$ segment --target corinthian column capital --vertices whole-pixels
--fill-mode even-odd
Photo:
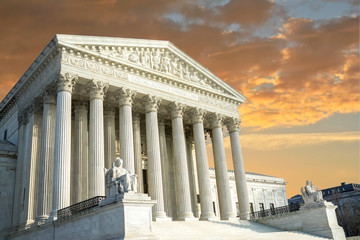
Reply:
[[[43,93],[42,95],[44,104],[56,104],[56,98],[55,91],[52,89],[46,89]]]
[[[190,114],[192,122],[192,124],[199,123],[203,123],[204,117],[205,113],[206,115],[206,110],[196,107],[196,108],[191,111]]]
[[[78,75],[72,74],[68,72],[60,72],[60,73],[56,80],[57,90],[58,92],[62,91],[66,91],[72,93],[73,89],[75,85],[78,80]]]
[[[21,111],[19,111],[18,116],[19,127],[21,125],[24,125],[28,123],[28,113],[27,109],[24,109]]]
[[[101,82],[103,81],[97,81],[93,79],[87,84],[87,90],[89,91],[90,95],[90,100],[95,99],[99,99],[103,100],[106,93],[109,87],[110,86],[106,83]]]
[[[239,126],[241,122],[242,121],[238,118],[230,118],[226,119],[226,124],[227,128],[230,133],[233,132],[239,132],[240,130]]]
[[[169,109],[171,112],[171,118],[183,118],[184,110],[185,112],[186,106],[183,104],[178,102],[174,102],[169,105]]]
[[[119,107],[126,105],[131,106],[136,95],[136,91],[122,87],[120,89],[116,91],[116,97],[119,102]]]
[[[212,113],[210,117],[210,121],[211,129],[217,128],[221,128],[222,126],[223,121],[224,117],[224,115],[217,113]]]
[[[143,97],[143,102],[145,105],[145,109],[146,113],[151,112],[157,112],[159,107],[162,100],[162,98],[148,94],[150,95],[146,95],[148,96]]]

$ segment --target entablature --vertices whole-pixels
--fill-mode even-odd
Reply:
[[[107,39],[116,39],[101,44],[102,37],[85,37],[89,42],[81,40],[81,45],[78,41],[82,36],[73,36],[76,41],[64,41],[64,35],[56,35],[39,55],[0,104],[0,120],[4,117],[6,113],[14,107],[25,108],[26,104],[42,92],[58,75],[62,71],[72,72],[87,80],[94,79],[106,82],[115,87],[125,86],[134,88],[144,94],[155,93],[168,100],[181,101],[193,107],[202,107],[214,112],[219,112],[231,116],[238,117],[238,107],[246,98],[185,54],[168,41],[122,39],[128,44],[119,45],[118,38],[103,38]],[[65,39],[73,38],[69,34]],[[159,57],[156,64],[154,62],[157,56]]]

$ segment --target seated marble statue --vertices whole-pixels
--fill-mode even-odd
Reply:
[[[319,192],[316,186],[315,188],[311,181],[310,183],[307,179],[306,183],[305,190],[304,187],[301,187],[302,196],[305,203],[305,204],[324,201],[323,198],[322,192],[320,190]]]
[[[121,194],[128,192],[136,192],[137,188],[137,176],[134,174],[130,174],[130,173],[127,169],[123,168],[123,160],[119,158],[117,158],[115,162],[112,164],[112,168],[108,170],[107,171],[105,175],[106,185],[106,197]]]

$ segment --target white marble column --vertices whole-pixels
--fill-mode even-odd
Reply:
[[[123,160],[124,168],[126,168],[131,174],[135,174],[134,157],[133,131],[132,120],[132,103],[135,96],[136,92],[132,90],[124,88],[120,88],[117,92],[117,96],[119,101],[119,117],[120,151],[120,156]]]
[[[103,106],[103,102],[104,96],[108,88],[108,84],[104,84],[103,82],[99,81],[91,80],[88,84],[90,95],[90,106],[89,129],[89,170],[88,174],[89,182],[89,198],[100,196],[105,196],[105,175],[104,168],[105,164],[104,159],[104,125]]]
[[[176,197],[175,185],[176,187],[174,174],[175,172],[174,163],[172,155],[173,151],[171,150],[173,149],[172,144],[172,135],[171,130],[169,130],[165,132],[166,136],[166,144],[168,160],[169,172],[169,179],[170,189],[172,189],[172,191],[170,191],[170,196],[171,206],[172,212],[168,215],[174,219],[177,219]]]
[[[116,158],[116,153],[115,132],[115,109],[111,108],[112,107],[107,107],[104,112],[104,142],[105,150],[104,148],[105,154],[105,168],[109,169],[112,167],[112,163],[115,162]]]
[[[193,132],[195,144],[196,162],[198,179],[201,211],[200,220],[209,220],[214,218],[215,216],[213,208],[211,187],[210,182],[209,170],[207,154],[204,132],[203,120],[205,111],[197,108],[193,110],[192,115]]]
[[[23,171],[23,183],[22,187],[23,193],[22,200],[22,208],[20,226],[27,228],[29,224],[34,223],[35,218],[37,214],[37,205],[38,185],[39,163],[40,150],[41,136],[42,116],[39,112],[40,105],[33,103],[30,107],[28,111],[29,121],[26,126],[25,149],[25,153]]]
[[[240,219],[249,219],[250,209],[247,184],[244,166],[239,137],[239,133],[240,129],[239,130],[240,119],[234,118],[228,119],[227,127],[229,131],[230,135],[231,146],[235,178],[238,200],[240,215]]]
[[[214,156],[215,169],[217,190],[218,190],[218,194],[220,209],[220,216],[221,220],[228,220],[236,216],[235,212],[233,211],[232,204],[229,182],[227,165],[226,161],[224,145],[223,141],[222,124],[223,116],[219,114],[213,114],[211,117],[212,139],[212,143]]]
[[[46,91],[43,98],[44,100],[43,112],[42,129],[42,133],[40,155],[40,165],[39,180],[38,203],[38,209],[36,221],[40,224],[49,218],[51,212],[53,185],[54,154],[55,132],[56,110],[56,101],[55,94],[51,91]]]
[[[23,110],[24,111],[19,110],[18,117],[19,130],[18,137],[18,145],[17,143],[18,151],[16,167],[15,187],[14,196],[13,214],[12,225],[16,226],[20,224],[20,207],[22,204],[22,199],[23,187],[22,189],[23,183],[23,171],[24,163],[25,151],[26,124],[28,123],[28,119],[27,112]]]
[[[185,105],[176,102],[171,104],[170,105],[172,126],[173,148],[173,157],[175,168],[175,176],[176,190],[177,198],[176,196],[177,208],[177,220],[183,221],[188,220],[195,219],[192,212],[190,192],[188,170],[186,152],[185,138],[183,124],[183,119],[182,119],[185,108]]]
[[[189,180],[190,193],[191,201],[192,211],[195,217],[198,218],[199,216],[198,206],[197,201],[196,180],[196,175],[195,171],[196,171],[194,164],[193,151],[193,140],[190,132],[188,135],[186,138],[186,145],[187,157],[187,161]]]
[[[69,73],[61,73],[56,81],[57,85],[57,97],[56,114],[55,137],[54,160],[53,196],[51,217],[52,221],[57,219],[57,210],[61,209],[70,205],[70,184],[71,162],[71,97],[73,88],[78,78],[77,76]]]
[[[168,159],[167,150],[166,140],[165,129],[165,125],[163,120],[159,120],[159,133],[160,143],[161,163],[162,177],[164,201],[165,213],[166,211],[167,216],[171,216],[172,214],[171,196],[171,189],[169,177],[170,172],[169,171]]]
[[[147,145],[148,165],[148,192],[152,199],[157,201],[153,208],[153,220],[157,220],[166,219],[166,214],[164,210],[163,184],[162,182],[161,163],[159,137],[158,122],[157,113],[161,100],[162,99],[155,96],[148,95],[144,97],[145,110],[146,114],[146,141]]]
[[[72,101],[71,122],[71,153],[70,160],[71,158],[70,175],[70,205],[76,204],[77,200],[79,187],[77,183],[78,178],[79,164],[77,161],[74,161],[75,157],[75,148],[74,150],[75,142],[75,122],[74,109],[73,104],[74,106],[74,101]]]
[[[74,146],[74,155],[73,164],[75,175],[74,183],[76,184],[74,193],[75,195],[75,202],[79,202],[88,199],[88,101],[75,101],[75,109]]]
[[[141,141],[140,122],[140,115],[139,113],[135,113],[132,118],[133,122],[133,128],[134,148],[134,154],[135,172],[138,176],[138,186],[137,184],[138,190],[137,188],[138,193],[144,193],[143,176],[142,162],[141,145]]]

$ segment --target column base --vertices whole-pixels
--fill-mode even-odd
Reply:
[[[55,210],[53,210],[50,215],[48,219],[48,221],[56,221],[57,219],[57,210],[53,211]]]
[[[217,218],[214,213],[210,213],[206,214],[202,214],[200,215],[200,219],[198,220],[203,221],[217,220]]]
[[[179,217],[175,220],[178,221],[199,221],[199,219],[194,217]]]
[[[177,216],[176,221],[198,221],[199,219],[194,217],[193,213],[191,212],[185,212],[187,213],[180,214]]]
[[[25,230],[30,228],[34,226],[35,221],[33,220],[27,220],[27,221],[19,225],[19,230]]]
[[[172,218],[170,217],[164,216],[166,217],[152,217],[152,221],[159,222],[165,222],[172,221]]]
[[[46,223],[49,218],[49,216],[47,215],[39,215],[41,216],[37,216],[35,220],[35,224],[38,226],[43,224]]]
[[[236,214],[232,212],[224,214],[220,214],[220,220],[230,220],[237,219]]]
[[[171,221],[171,218],[167,217],[165,212],[156,212],[158,213],[153,213],[152,216],[152,220],[155,221]]]
[[[247,213],[240,213],[239,219],[240,218],[242,220],[250,220],[250,213],[249,212]]]

